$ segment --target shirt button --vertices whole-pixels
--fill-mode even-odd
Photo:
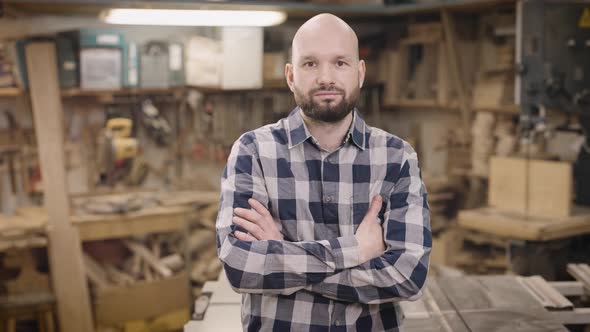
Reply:
[[[325,202],[329,202],[328,203],[332,201],[332,196],[325,196],[324,198]]]

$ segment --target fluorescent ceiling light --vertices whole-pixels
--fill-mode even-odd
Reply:
[[[182,26],[269,26],[281,24],[286,20],[287,14],[279,11],[213,10],[187,10],[165,9],[110,9],[105,11],[101,14],[101,18],[106,22],[112,24],[141,25],[159,25]]]

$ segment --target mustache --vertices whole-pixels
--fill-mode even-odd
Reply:
[[[332,85],[328,86],[322,86],[310,90],[310,94],[314,94],[318,92],[333,91],[335,91],[344,94],[345,90]]]

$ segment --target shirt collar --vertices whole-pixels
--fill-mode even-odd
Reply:
[[[289,115],[287,119],[288,126],[287,131],[289,142],[289,149],[300,144],[308,139],[312,136],[303,120],[300,107],[296,107]],[[356,107],[353,111],[353,122],[345,138],[345,142],[350,139],[359,149],[364,150],[365,148],[365,133],[366,127],[365,122],[360,115]]]

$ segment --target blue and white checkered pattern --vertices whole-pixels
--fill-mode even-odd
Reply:
[[[304,124],[300,109],[296,108],[286,119],[243,134],[234,144],[222,179],[222,192],[216,228],[219,255],[233,289],[243,294],[242,320],[245,331],[398,331],[402,317],[397,301],[419,298],[427,276],[431,246],[430,220],[425,188],[421,176],[416,153],[407,142],[380,129],[368,126],[355,109],[353,123],[341,148],[331,153],[321,149]],[[232,222],[234,207],[249,208],[248,198],[256,199],[268,208],[286,240],[282,241],[267,240],[248,242],[238,240],[233,233],[237,227]],[[381,256],[359,265],[359,246],[353,234],[367,212],[371,199],[376,195],[383,195],[384,203],[379,215],[383,227],[386,250]]]

